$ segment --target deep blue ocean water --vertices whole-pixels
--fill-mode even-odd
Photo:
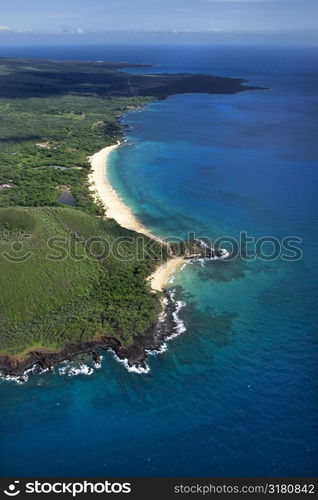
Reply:
[[[156,71],[183,71],[242,77],[267,90],[249,91],[235,95],[184,95],[171,97],[124,116],[123,121],[127,126],[127,143],[112,154],[112,183],[138,216],[152,231],[163,237],[184,237],[188,231],[210,238],[229,236],[237,238],[241,230],[256,238],[269,235],[281,240],[288,235],[302,238],[303,257],[297,261],[253,259],[199,263],[186,266],[173,280],[178,294],[186,303],[182,315],[187,331],[169,343],[166,352],[149,360],[150,373],[145,375],[129,373],[106,352],[102,367],[90,376],[65,377],[46,374],[31,377],[25,385],[1,382],[2,475],[24,476],[126,476],[312,476],[318,474],[317,385],[317,310],[316,306],[318,245],[317,230],[317,85],[318,75],[317,50],[309,48],[179,47],[156,47],[14,48],[1,48],[1,55],[65,59],[120,60],[156,63]]]

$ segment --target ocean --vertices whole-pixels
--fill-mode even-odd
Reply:
[[[189,232],[214,240],[222,238],[225,246],[245,232],[256,240],[270,237],[281,243],[287,237],[297,237],[302,255],[296,261],[283,258],[270,259],[271,242],[261,246],[261,254],[251,245],[251,257],[189,264],[168,285],[185,305],[179,313],[187,330],[169,342],[164,353],[149,358],[150,371],[146,374],[129,373],[110,353],[104,353],[102,367],[89,376],[74,376],[45,374],[33,376],[23,385],[1,381],[1,469],[4,476],[313,476],[318,474],[317,378],[317,309],[316,305],[318,248],[316,191],[318,174],[317,109],[318,53],[314,48],[173,46],[89,47],[1,48],[0,55],[68,59],[105,60],[155,63],[145,71],[206,73],[243,78],[264,89],[231,95],[183,94],[150,104],[143,109],[128,113],[121,120],[126,126],[126,143],[112,154],[111,177],[113,185],[144,224],[160,237],[185,238]]]

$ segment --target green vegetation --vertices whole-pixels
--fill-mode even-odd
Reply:
[[[233,93],[252,88],[242,86],[244,80],[200,74],[134,74],[123,71],[130,67],[143,66],[138,64],[120,63],[102,63],[79,61],[55,61],[0,58],[0,97],[7,98],[18,98],[60,96],[67,94],[86,96],[117,97],[149,96],[159,98],[163,98],[173,94],[194,92],[199,93]]]
[[[151,273],[161,256],[161,251],[166,252],[158,243],[151,241],[146,237],[122,228],[111,219],[104,220],[72,209],[44,207],[40,208],[9,208],[0,210],[0,311],[0,353],[18,354],[33,347],[57,350],[69,343],[92,340],[95,336],[108,335],[116,337],[125,345],[129,345],[136,334],[141,334],[156,322],[158,311],[158,298],[149,292],[145,278]],[[145,254],[141,253],[144,244]]]
[[[0,202],[0,207],[13,206],[59,206],[60,186],[69,186],[78,208],[92,214],[102,215],[103,210],[95,204],[89,193],[87,175],[90,168],[87,157],[98,150],[120,138],[121,128],[117,121],[120,114],[131,107],[141,106],[145,101],[140,98],[109,98],[70,96],[17,99],[0,99]],[[1,189],[4,184],[11,186]]]

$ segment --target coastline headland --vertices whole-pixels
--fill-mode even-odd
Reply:
[[[123,346],[117,338],[107,336],[95,339],[89,342],[69,344],[59,352],[52,352],[40,350],[34,350],[21,359],[7,355],[0,355],[0,375],[5,379],[23,383],[27,381],[29,373],[39,374],[45,371],[55,372],[55,366],[66,361],[73,362],[82,356],[90,356],[93,363],[100,363],[101,356],[98,350],[107,350],[113,352],[116,359],[120,362],[130,371],[141,374],[150,371],[146,363],[149,353],[158,354],[166,350],[166,341],[182,333],[185,329],[183,322],[178,318],[178,313],[182,306],[180,301],[175,300],[174,293],[164,289],[161,301],[163,307],[156,325],[149,329],[142,335],[135,336],[133,344],[128,347]]]
[[[55,235],[56,230],[71,235],[72,243],[84,246],[87,236],[103,231],[112,242],[116,232],[131,232],[133,238],[143,237],[161,245],[140,269],[127,268],[120,274],[114,258],[110,275],[114,283],[98,272],[99,261],[93,260],[97,275],[79,267],[60,266],[61,277],[57,274],[44,272],[36,274],[45,293],[39,295],[33,286],[34,299],[28,294],[28,300],[35,300],[34,312],[42,311],[39,322],[34,322],[33,342],[27,322],[34,320],[33,308],[25,308],[23,300],[3,294],[5,306],[14,304],[21,315],[21,331],[15,328],[16,315],[4,315],[2,326],[3,345],[0,357],[0,372],[5,376],[22,376],[28,370],[51,369],[55,364],[98,349],[112,349],[117,357],[129,368],[145,371],[145,360],[150,351],[162,351],[164,341],[184,329],[178,316],[181,305],[175,298],[175,294],[164,288],[174,272],[188,260],[224,258],[226,254],[205,246],[203,241],[193,241],[180,247],[155,235],[140,222],[112,187],[109,178],[110,154],[120,146],[119,142],[98,150],[103,142],[108,144],[123,136],[123,128],[118,121],[124,112],[140,107],[150,100],[164,99],[168,96],[187,93],[233,94],[258,88],[244,85],[245,80],[201,74],[133,74],[122,70],[133,65],[125,63],[92,63],[81,61],[60,61],[30,60],[0,58],[6,70],[0,76],[2,92],[0,98],[10,100],[10,128],[13,138],[21,123],[20,112],[26,111],[40,119],[34,120],[36,144],[29,144],[30,138],[8,145],[9,149],[1,153],[4,167],[4,211],[2,227],[6,230],[7,219],[18,220],[22,231],[33,231],[39,244],[31,247],[38,252],[38,262],[42,262],[47,252],[42,246],[42,228]],[[60,284],[66,282],[61,308],[56,310],[56,341],[51,342],[52,329],[44,327],[49,319],[53,302],[47,299],[47,276],[52,276],[53,292],[58,304],[61,297]],[[145,309],[144,320],[133,322],[129,332],[125,330],[125,300],[122,305],[115,302],[122,296],[131,301],[135,316],[140,312],[140,303]],[[72,214],[59,201],[60,188],[67,185],[68,190],[75,195],[76,207]],[[76,299],[82,304],[78,291],[97,303],[95,315],[77,305]],[[77,133],[67,135],[67,143],[57,139],[65,128],[65,119]],[[142,292],[141,300],[123,286],[126,271],[127,284],[136,284],[136,292]],[[27,262],[27,282],[32,284],[33,261]],[[14,162],[15,188],[11,184],[8,166]],[[78,276],[85,276],[85,286],[81,278],[79,287],[72,293]],[[17,96],[25,106],[15,111]],[[89,295],[92,276],[95,276],[93,295]],[[97,151],[90,158],[91,169],[87,164],[87,153]],[[26,173],[32,177],[32,183],[23,182]],[[108,301],[115,304],[116,312],[111,313]],[[102,222],[104,208],[106,213],[109,224]],[[160,309],[157,299],[163,303],[159,319],[155,325]],[[28,205],[21,215],[24,200],[28,200]],[[38,100],[29,107],[30,96]],[[26,341],[20,346],[19,339],[23,334]],[[116,283],[122,286],[117,298]],[[57,72],[68,77],[56,79]],[[41,171],[41,175],[34,175],[33,168]],[[12,340],[13,333],[18,338],[15,345]],[[5,271],[11,272],[9,266],[4,262]],[[18,280],[12,272],[8,279]],[[27,154],[23,144],[28,143]],[[55,100],[52,108],[52,94]],[[161,249],[162,259],[158,257]]]
[[[147,279],[150,291],[154,293],[163,292],[160,299],[161,310],[157,323],[142,334],[134,337],[133,344],[128,347],[124,346],[117,338],[109,336],[96,337],[91,342],[74,343],[66,345],[63,349],[57,352],[51,352],[47,350],[33,350],[22,357],[17,357],[4,354],[0,355],[0,373],[5,379],[12,380],[22,383],[28,379],[28,372],[39,373],[45,371],[54,371],[55,366],[65,361],[73,362],[81,356],[90,355],[95,363],[99,361],[100,355],[97,350],[109,350],[113,352],[117,360],[123,363],[128,370],[138,373],[146,373],[149,369],[145,362],[150,352],[162,352],[165,348],[165,340],[180,333],[184,330],[183,324],[178,315],[180,303],[174,300],[174,294],[164,288],[166,283],[175,270],[184,262],[186,257],[169,257],[167,261],[160,262],[157,268]],[[107,218],[113,218],[122,227],[142,234],[164,245],[169,247],[169,243],[154,235],[141,224],[111,186],[108,175],[109,157],[112,151],[119,147],[120,143],[118,143],[104,148],[90,157],[91,171],[89,175],[90,187],[94,192],[95,199],[101,203],[105,209]]]
[[[180,334],[186,330],[183,322],[179,317],[178,313],[184,304],[179,300],[175,300],[175,292],[165,288],[175,271],[190,260],[205,258],[211,260],[217,258],[225,258],[228,254],[223,250],[216,250],[208,247],[202,240],[193,240],[192,247],[196,253],[186,251],[184,255],[176,256],[171,253],[167,260],[160,262],[158,266],[147,279],[147,281],[151,293],[160,293],[161,311],[156,324],[141,335],[136,335],[132,344],[126,347],[117,338],[110,336],[95,337],[91,342],[74,343],[66,345],[60,352],[51,352],[47,350],[33,350],[21,358],[3,354],[0,358],[0,373],[5,378],[22,383],[28,379],[28,372],[39,373],[46,371],[54,371],[54,366],[65,361],[73,362],[83,355],[91,355],[93,362],[98,363],[101,356],[96,350],[111,350],[117,360],[124,364],[127,369],[136,373],[146,373],[150,370],[145,361],[150,353],[160,353],[166,350],[166,341]],[[90,157],[92,168],[90,175],[91,189],[95,190],[95,196],[103,205],[106,209],[106,218],[113,218],[123,227],[141,233],[169,247],[169,242],[163,240],[150,233],[137,219],[131,211],[120,198],[111,186],[107,173],[110,153],[120,145],[118,143],[104,148]],[[89,368],[80,373],[91,374]]]

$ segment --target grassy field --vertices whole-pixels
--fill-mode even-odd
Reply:
[[[103,220],[72,209],[43,207],[39,208],[9,208],[0,210],[0,332],[0,353],[19,354],[33,347],[58,350],[67,343],[90,340],[99,335],[112,335],[127,345],[132,341],[134,335],[142,333],[156,321],[158,310],[158,298],[150,294],[145,279],[152,271],[161,255],[161,247],[155,243],[146,255],[141,255],[141,244],[147,242],[148,238],[122,228],[112,220]]]
[[[87,176],[89,168],[87,157],[98,150],[120,138],[121,128],[117,121],[121,113],[133,106],[138,107],[146,102],[140,98],[110,98],[74,96],[67,95],[59,97],[52,97],[17,99],[0,99],[0,207],[12,206],[58,206],[61,186],[69,186],[78,208],[92,214],[100,215],[104,211],[92,200],[88,187]],[[1,185],[11,186],[2,189]]]

